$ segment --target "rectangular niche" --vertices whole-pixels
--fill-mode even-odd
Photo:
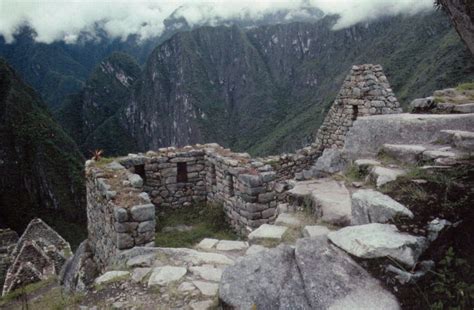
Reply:
[[[187,163],[185,162],[178,162],[177,165],[177,183],[184,183],[188,182]]]
[[[134,173],[139,175],[144,181],[146,180],[145,165],[143,164],[139,164],[141,165],[134,165]]]
[[[233,175],[229,174],[226,177],[228,184],[228,186],[229,196],[232,197],[235,195],[234,190],[234,179]]]
[[[353,108],[352,111],[352,121],[355,121],[357,119],[359,111],[358,112],[358,107],[357,105],[353,105],[352,108]]]
[[[214,164],[211,164],[210,170],[211,174],[211,185],[215,185],[217,184],[216,175],[216,168]]]

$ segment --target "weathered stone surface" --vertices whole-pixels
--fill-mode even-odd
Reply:
[[[279,247],[242,258],[235,265],[224,270],[219,287],[219,296],[224,305],[241,309],[252,309],[253,306],[259,309],[311,309],[304,294],[304,287],[294,257],[294,251],[291,247],[284,245],[280,245]]]
[[[101,284],[109,282],[118,280],[124,278],[128,277],[130,275],[129,271],[108,271],[99,277],[94,280],[95,284]]]
[[[422,156],[421,156],[424,151],[426,151],[426,148],[420,145],[414,145],[392,144],[383,144],[382,151],[386,154],[399,161],[407,163],[412,163],[414,164],[420,161]]]
[[[222,251],[239,251],[244,250],[248,248],[248,243],[243,241],[223,240],[222,240],[217,243],[216,248],[217,250]]]
[[[145,254],[143,255],[139,255],[131,258],[126,262],[127,267],[135,268],[136,267],[148,267],[152,266],[156,256],[155,254]]]
[[[129,180],[131,185],[136,188],[141,188],[143,185],[143,179],[139,176],[141,175],[135,174],[129,174],[128,176],[128,180]]]
[[[453,112],[460,113],[474,113],[474,103],[468,103],[464,104],[459,104],[454,106],[453,111]]]
[[[335,181],[331,179],[320,179],[311,192],[311,198],[314,204],[314,206],[317,212],[322,214],[321,219],[325,222],[337,225],[347,225],[350,223],[351,213],[351,208],[350,193],[342,182]]]
[[[291,227],[299,227],[302,225],[302,221],[294,214],[287,213],[283,213],[279,215],[278,216],[275,222],[275,225]]]
[[[399,203],[388,196],[376,191],[368,189],[370,190],[359,190],[352,195],[352,225],[358,225],[372,223],[385,223],[393,219],[397,216],[403,216],[411,218],[414,216],[412,212],[404,206]]]
[[[327,235],[330,231],[326,226],[318,225],[312,225],[310,226],[305,226],[303,230],[303,236],[306,237],[312,237],[310,238],[316,237],[323,236]]]
[[[439,139],[442,135],[439,131],[447,129],[453,130],[474,131],[474,114],[425,115],[415,114],[393,114],[391,115],[378,115],[367,117],[360,117],[356,120],[346,136],[343,153],[349,159],[354,159],[364,157],[374,157],[380,150],[383,144],[389,143],[394,144],[422,144]]]
[[[277,242],[281,240],[284,234],[288,228],[283,226],[279,226],[266,224],[264,224],[249,234],[248,238],[250,243],[263,243],[268,241],[271,242]]]
[[[181,279],[187,273],[187,269],[183,267],[168,266],[159,267],[153,268],[152,274],[150,276],[148,283],[149,287],[157,285],[160,286],[166,285],[170,283],[175,282]]]
[[[457,158],[456,153],[450,151],[430,150],[429,151],[425,151],[423,154],[423,159],[428,160],[434,160],[440,158],[449,158],[453,159]]]
[[[98,270],[93,258],[93,254],[91,251],[87,239],[81,243],[72,257],[66,262],[61,270],[59,278],[61,284],[64,289],[69,292],[73,292],[78,291],[78,292],[85,291],[87,287],[91,285],[98,274]]]
[[[267,248],[263,246],[256,244],[252,245],[251,245],[247,250],[245,254],[248,255],[252,255],[258,253],[262,251],[267,250]]]
[[[378,187],[380,187],[390,182],[396,181],[397,177],[398,177],[405,174],[405,172],[404,171],[400,169],[388,168],[376,166],[371,169],[371,175],[375,180],[377,188]]]
[[[189,269],[191,272],[204,280],[209,281],[219,282],[222,276],[223,269],[214,267],[211,265],[203,265],[205,266],[200,266],[190,267]]]
[[[364,269],[359,266],[345,253],[336,247],[328,243],[325,237],[298,240],[296,250],[288,246],[284,245],[243,258],[234,265],[225,269],[219,288],[219,296],[224,305],[238,309],[252,309],[252,307],[259,309],[399,309],[398,303],[392,294],[383,289],[379,282],[371,277]]]
[[[152,268],[136,268],[134,269],[133,270],[131,276],[132,281],[138,283],[143,281],[146,277],[151,272]]]
[[[435,241],[438,237],[441,231],[447,227],[451,226],[453,224],[445,219],[441,219],[437,218],[428,223],[427,228],[428,233],[427,237],[430,242],[431,242]]]
[[[218,239],[206,238],[205,237],[197,246],[198,248],[206,250],[212,249],[219,241]]]
[[[426,239],[423,237],[418,237],[399,232],[395,225],[372,223],[363,225],[346,227],[328,234],[328,238],[335,244],[352,255],[362,258],[376,258],[388,256],[396,260],[409,266],[413,266],[424,249],[426,245]]]
[[[131,209],[131,213],[133,220],[142,222],[143,221],[147,221],[154,220],[155,218],[155,206],[152,204],[146,204],[144,205],[137,205],[132,207]]]
[[[354,161],[354,163],[355,165],[360,168],[366,169],[372,166],[379,166],[382,164],[378,161],[373,159],[358,159]]]
[[[312,168],[313,176],[322,176],[325,174],[333,174],[340,171],[344,170],[347,163],[343,157],[341,151],[337,149],[331,149],[329,148],[324,150],[322,156],[318,158],[315,164]]]
[[[203,301],[195,302],[190,304],[190,306],[192,309],[193,310],[208,310],[213,309],[214,305],[214,301],[212,300],[205,300]]]
[[[354,262],[349,256],[339,249],[328,243],[326,237],[320,237],[309,239],[299,239],[296,245],[295,255],[297,264],[303,280],[306,296],[312,309],[401,309],[395,297],[389,292],[384,289],[377,280],[373,279],[365,270]]]
[[[203,281],[193,281],[193,284],[198,288],[202,295],[209,296],[213,296],[217,295],[217,292],[219,288],[219,285],[216,283],[207,282]]]

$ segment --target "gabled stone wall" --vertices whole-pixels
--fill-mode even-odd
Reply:
[[[401,113],[402,111],[398,102],[380,65],[365,64],[358,66],[353,66],[351,72],[346,78],[341,89],[318,132],[316,139],[316,143],[321,149],[328,148],[341,148],[344,146],[345,136],[352,126],[352,124],[358,117],[385,114]]]

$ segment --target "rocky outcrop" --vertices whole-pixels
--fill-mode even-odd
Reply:
[[[295,249],[284,245],[246,257],[224,270],[219,289],[219,297],[224,305],[239,309],[299,309],[399,309],[398,303],[392,294],[387,291],[362,268],[358,265],[346,254],[334,246],[328,243],[326,237],[299,239]]]
[[[358,118],[351,129],[347,134],[343,152],[350,159],[355,159],[363,157],[361,156],[373,157],[378,153],[384,144],[409,144],[413,145],[422,144],[442,138],[441,130],[451,130],[474,131],[474,114],[461,114],[437,115],[398,114],[394,115],[379,115],[375,116]]]
[[[74,254],[64,265],[60,273],[60,278],[59,276],[60,283],[65,290],[69,292],[78,292],[85,291],[93,282],[98,273],[98,269],[94,261],[93,254],[88,243],[88,240],[84,240],[79,246]]]
[[[66,261],[72,254],[70,246],[60,235],[40,219],[33,219],[30,223],[16,245],[11,255],[13,258],[12,264],[8,270],[3,287],[3,295],[4,295],[15,289],[30,283],[46,279],[54,275],[59,274],[62,267]]]
[[[455,0],[436,0],[445,10],[451,19],[454,26],[462,39],[470,50],[474,56],[474,6],[471,1]]]

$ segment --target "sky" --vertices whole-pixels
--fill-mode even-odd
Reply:
[[[104,30],[110,37],[125,39],[130,35],[134,34],[143,39],[160,35],[164,29],[163,20],[179,8],[179,15],[185,18],[192,27],[203,23],[214,24],[218,20],[245,18],[253,18],[257,19],[267,13],[271,13],[280,9],[288,9],[297,14],[301,8],[310,6],[319,8],[327,14],[337,14],[341,16],[334,28],[336,30],[351,26],[359,22],[368,21],[384,16],[403,14],[414,14],[425,11],[433,10],[433,0],[251,0],[210,0],[206,1],[198,0],[90,0],[0,0],[0,34],[9,43],[14,42],[14,36],[22,26],[27,25],[33,28],[37,34],[35,41],[46,43],[63,40],[67,43],[75,43],[80,34],[86,34],[93,39],[98,26]]]

